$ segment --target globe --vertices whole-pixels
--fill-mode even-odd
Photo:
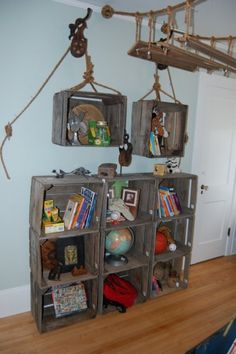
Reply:
[[[134,236],[133,231],[129,228],[125,228],[123,229],[110,231],[106,236],[105,242],[105,246],[106,250],[109,254],[110,255],[106,256],[106,261],[111,264],[117,266],[123,263],[127,263],[128,261],[127,257],[123,255],[128,252],[132,246],[134,241]]]

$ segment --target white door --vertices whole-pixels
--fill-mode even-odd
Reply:
[[[192,171],[198,175],[198,186],[196,216],[192,258],[192,264],[220,256],[225,255],[227,251],[228,245],[231,240],[233,232],[228,237],[229,228],[234,229],[231,220],[235,219],[236,211],[233,219],[233,198],[235,182],[236,148],[236,80],[213,74],[199,73],[199,86],[197,100],[196,125],[195,130]]]

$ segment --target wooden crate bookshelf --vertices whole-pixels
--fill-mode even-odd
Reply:
[[[188,284],[188,272],[190,263],[193,238],[197,187],[197,176],[187,173],[167,174],[163,176],[154,175],[150,173],[136,173],[132,174],[117,175],[113,178],[99,178],[95,176],[71,176],[60,178],[49,176],[33,177],[31,186],[29,239],[30,243],[31,293],[31,309],[39,331],[43,332],[70,324],[94,318],[97,313],[102,314],[115,310],[114,306],[103,307],[103,290],[104,280],[111,274],[115,274],[131,282],[138,292],[138,296],[135,303],[139,303],[186,288]],[[97,193],[97,201],[93,219],[89,228],[80,230],[75,229],[46,235],[42,228],[43,205],[45,200],[53,200],[55,205],[59,208],[62,216],[65,211],[68,199],[71,195],[80,192],[82,185]],[[43,260],[42,248],[46,241],[75,240],[83,240],[84,266],[86,273],[73,276],[70,271],[61,273],[60,278],[55,280],[48,279],[49,271]],[[60,318],[55,317],[52,294],[54,287],[60,285],[68,285],[81,282],[85,285],[87,294],[88,308],[84,311]],[[134,241],[131,247],[124,255],[128,261],[117,265],[107,262],[106,237],[110,232],[116,232],[123,229],[132,230]],[[134,218],[130,220],[125,218],[117,223],[108,221],[107,216],[111,197],[124,198],[124,190],[138,191],[138,200],[135,211],[130,205],[129,210],[133,212]],[[178,195],[181,206],[181,212],[176,215],[164,217],[159,212],[160,199],[159,192],[160,186],[173,189]],[[166,250],[162,253],[155,254],[156,231],[162,225],[168,227],[177,247],[175,251]],[[153,273],[158,263],[163,264],[168,271],[162,279],[162,291],[157,292],[153,282]]]

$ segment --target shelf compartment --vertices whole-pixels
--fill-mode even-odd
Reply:
[[[31,271],[33,275],[34,279],[42,290],[50,286],[67,284],[70,282],[82,280],[93,279],[98,275],[99,269],[99,250],[100,234],[96,233],[77,236],[77,238],[67,238],[69,237],[60,238],[60,240],[78,240],[80,239],[84,242],[80,245],[78,242],[78,247],[82,246],[82,249],[77,251],[78,265],[79,263],[80,251],[83,255],[84,261],[84,267],[87,273],[78,275],[72,275],[71,271],[64,272],[64,271],[60,273],[60,280],[57,280],[56,276],[54,281],[47,278],[52,267],[50,260],[51,255],[47,254],[43,255],[42,248],[45,247],[47,240],[41,240],[38,236],[34,231],[35,230],[30,229],[30,263]],[[58,238],[54,240],[50,239],[49,251],[57,258],[56,244],[59,240]],[[71,263],[71,268],[73,268],[74,262]]]
[[[155,180],[152,174],[144,173],[142,174],[138,174],[132,175],[128,174],[124,174],[121,176],[117,176],[111,179],[105,177],[106,183],[106,193],[104,203],[107,207],[108,210],[109,206],[109,199],[115,198],[119,198],[124,200],[124,202],[127,202],[125,198],[126,195],[130,190],[132,195],[137,195],[137,201],[136,206],[129,205],[128,207],[130,211],[134,216],[134,221],[130,221],[126,220],[120,222],[119,224],[124,226],[130,224],[140,224],[150,222],[153,220],[153,215],[155,192]],[[106,222],[106,209],[104,208],[103,220],[104,220],[103,228],[110,228],[112,224],[111,222]]]
[[[177,219],[183,216],[193,216],[195,212],[196,206],[197,181],[197,176],[189,174],[176,173],[174,174],[170,174],[164,175],[161,179],[160,176],[157,180],[156,199],[157,201],[156,206],[155,219],[170,219],[175,218]],[[160,202],[159,187],[161,186],[169,188],[172,188],[177,195],[181,206],[181,211],[179,215],[171,217],[170,216],[166,217],[162,216],[159,209]]]
[[[137,225],[132,228],[131,232],[134,236],[134,241],[130,250],[123,255],[127,258],[128,262],[120,265],[119,266],[115,266],[106,262],[106,255],[108,254],[105,249],[106,245],[106,235],[110,232],[114,231],[114,236],[118,231],[124,229],[121,227],[108,232],[106,231],[102,233],[101,251],[105,252],[101,256],[100,262],[102,269],[102,273],[105,274],[116,273],[122,270],[133,269],[143,266],[147,266],[149,264],[149,260],[151,253],[152,247],[153,225],[151,224],[147,224],[143,225]]]
[[[123,144],[123,136],[126,123],[127,97],[117,94],[112,94],[93,92],[87,92],[67,90],[56,93],[53,98],[53,112],[52,135],[52,143],[64,146],[72,146],[69,138],[68,137],[68,125],[70,112],[76,107],[81,107],[82,112],[86,112],[84,118],[84,123],[87,127],[89,119],[98,120],[105,120],[108,124],[110,130],[111,138],[110,146],[118,146]],[[87,136],[80,140],[82,145],[72,145],[78,147],[85,146],[96,146],[94,145],[89,145]]]
[[[46,332],[55,329],[94,318],[96,317],[98,299],[97,294],[98,280],[96,279],[92,279],[83,281],[85,288],[87,300],[87,309],[80,312],[75,312],[63,317],[56,317],[53,303],[52,294],[52,287],[43,290],[39,288],[37,284],[34,280],[31,274],[31,308],[32,314],[34,318],[38,329],[40,333]]]
[[[167,252],[174,255],[178,250],[179,249],[186,253],[187,250],[191,250],[192,246],[192,242],[194,226],[194,217],[192,216],[190,217],[181,218],[177,218],[166,220],[164,220],[158,223],[157,224],[156,231],[157,229],[157,232],[160,227],[166,227],[171,236],[175,242],[177,247],[176,251],[172,252]],[[157,256],[161,256],[163,254],[158,254]]]
[[[80,192],[82,186],[88,188],[97,193],[97,199],[94,213],[92,221],[88,230],[99,230],[102,205],[104,183],[99,179],[94,177],[80,176],[66,176],[63,178],[57,178],[53,176],[32,177],[30,203],[30,225],[41,237],[45,237],[45,233],[42,229],[42,224],[43,206],[45,200],[54,200],[54,206],[58,208],[60,212],[60,216],[63,217],[66,207],[69,198],[73,195]],[[59,236],[64,234],[64,232],[53,233]],[[73,230],[71,230],[72,234]]]
[[[184,156],[184,150],[186,138],[187,115],[188,107],[185,105],[167,102],[158,102],[155,100],[141,100],[133,103],[132,110],[132,118],[131,141],[133,145],[133,153],[137,155],[144,156],[150,158],[157,158],[179,156]],[[159,149],[155,152],[150,152],[150,134],[152,130],[152,124],[153,108],[158,106],[159,111],[162,113],[164,120],[164,127],[168,133],[168,137],[159,139]]]
[[[138,293],[138,295],[135,301],[134,305],[141,303],[142,303],[147,300],[148,288],[148,277],[149,267],[147,266],[143,266],[137,268],[124,270],[117,273],[116,274],[122,278],[130,282],[136,289]],[[104,314],[115,311],[117,309],[113,306],[110,306],[110,305],[106,308],[103,307],[103,284],[106,277],[106,275],[104,275],[100,281],[99,299],[98,304],[98,309],[99,313]]]
[[[152,276],[149,278],[152,279],[150,285],[150,297],[154,298],[169,294],[177,291],[183,289],[187,288],[188,284],[188,277],[190,262],[190,254],[185,254],[187,255],[177,257],[173,257],[168,259],[163,257],[164,258],[158,258],[158,261],[155,261],[152,268]]]

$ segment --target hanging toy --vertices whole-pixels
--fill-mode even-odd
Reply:
[[[126,166],[126,167],[130,165],[132,160],[132,155],[133,147],[131,143],[129,141],[129,134],[125,133],[127,132],[125,130],[123,142],[124,144],[119,147],[119,163],[122,169],[122,166]]]
[[[160,111],[160,109],[157,105],[153,107],[152,114],[151,126],[150,139],[150,152],[151,152],[153,156],[160,156],[161,154],[161,150],[164,146],[164,139],[162,138],[167,138],[169,134],[168,133],[164,125],[165,123],[165,118],[164,113]]]

